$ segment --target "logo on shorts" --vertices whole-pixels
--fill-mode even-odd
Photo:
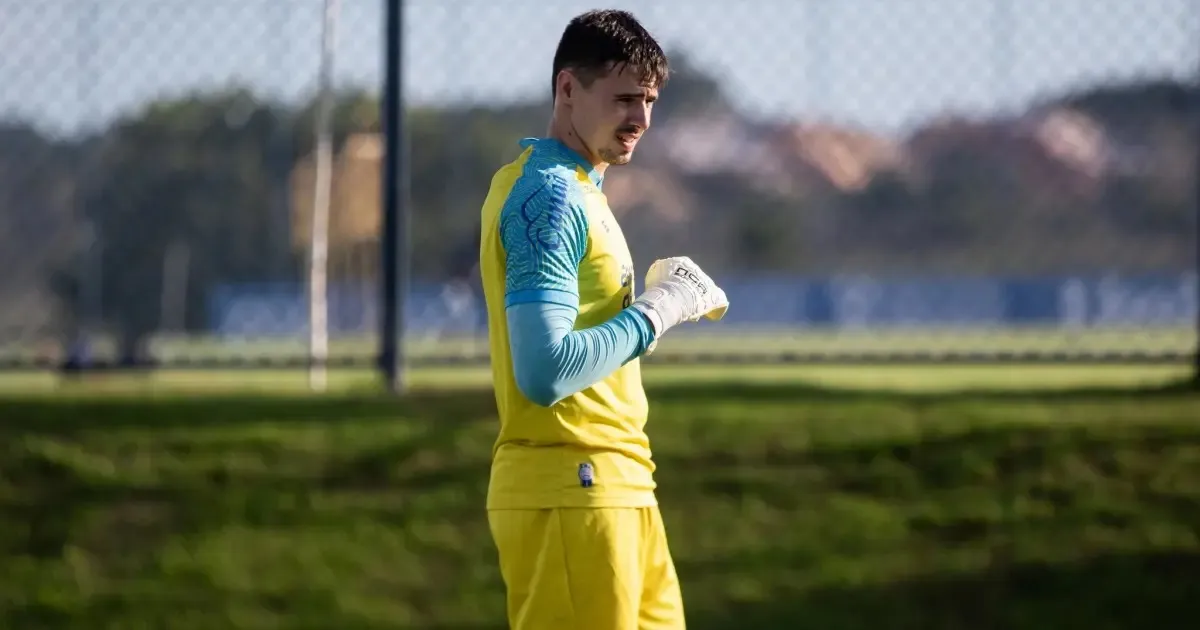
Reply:
[[[592,486],[594,481],[594,471],[593,466],[589,463],[580,463],[578,469],[578,479],[579,477],[581,487],[587,488]]]

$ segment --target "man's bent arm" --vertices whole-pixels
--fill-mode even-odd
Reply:
[[[580,207],[567,201],[567,183],[549,178],[536,189],[512,196],[501,217],[501,236],[506,255],[506,304],[510,346],[517,385],[528,399],[538,405],[549,406],[594,384],[642,353],[653,340],[653,332],[648,320],[637,311],[625,310],[605,323],[586,329],[574,330],[578,309],[578,266],[586,250],[588,228],[586,215]]]
[[[508,308],[507,316],[516,380],[523,393],[535,404],[550,406],[568,396],[591,386],[643,352],[653,336],[648,320],[638,312],[627,309],[603,324],[574,332],[575,309],[555,304],[542,302],[521,304]]]

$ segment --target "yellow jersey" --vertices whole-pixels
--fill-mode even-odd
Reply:
[[[487,503],[488,509],[524,509],[566,507],[645,507],[655,505],[654,465],[645,428],[648,410],[638,358],[633,358],[589,386],[548,406],[536,404],[522,393],[515,374],[506,310],[516,304],[539,301],[568,305],[577,309],[574,331],[598,326],[623,313],[634,298],[635,283],[633,262],[623,234],[601,189],[603,177],[580,155],[553,138],[522,139],[522,153],[495,174],[481,212],[480,273],[486,301],[491,365],[500,425],[494,448]]]

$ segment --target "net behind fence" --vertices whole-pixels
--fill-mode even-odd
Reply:
[[[675,70],[633,164],[612,170],[604,187],[640,268],[663,256],[690,255],[719,279],[732,300],[727,320],[671,333],[653,357],[657,361],[836,360],[1034,356],[1039,358],[1180,360],[1196,348],[1200,6],[1188,0],[885,0],[764,2],[656,0],[630,7],[667,46]],[[0,0],[0,82],[0,358],[2,365],[57,364],[68,357],[174,363],[305,360],[308,323],[306,280],[316,175],[313,155],[323,12],[321,0]],[[414,360],[486,359],[486,333],[476,272],[479,207],[494,169],[516,156],[518,138],[544,133],[549,110],[550,60],[563,25],[591,4],[414,0],[407,3],[405,86],[411,146],[412,290],[405,298],[405,338]],[[328,304],[332,361],[369,363],[378,346],[381,142],[378,103],[383,63],[383,2],[342,0],[334,62]]]

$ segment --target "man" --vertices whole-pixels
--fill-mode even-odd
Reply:
[[[628,163],[642,134],[649,128],[653,105],[668,74],[667,58],[653,37],[627,12],[606,10],[584,13],[567,24],[553,61],[553,113],[546,138],[522,140],[520,157],[497,171],[481,213],[480,271],[487,307],[491,361],[501,429],[494,449],[487,508],[506,588],[510,626],[519,630],[673,630],[685,628],[681,595],[655,496],[654,467],[646,433],[647,405],[638,362],[667,330],[685,321],[722,317],[728,305],[724,292],[688,258],[661,259],[649,268],[646,291],[635,299],[633,261],[601,189],[607,166]]]

